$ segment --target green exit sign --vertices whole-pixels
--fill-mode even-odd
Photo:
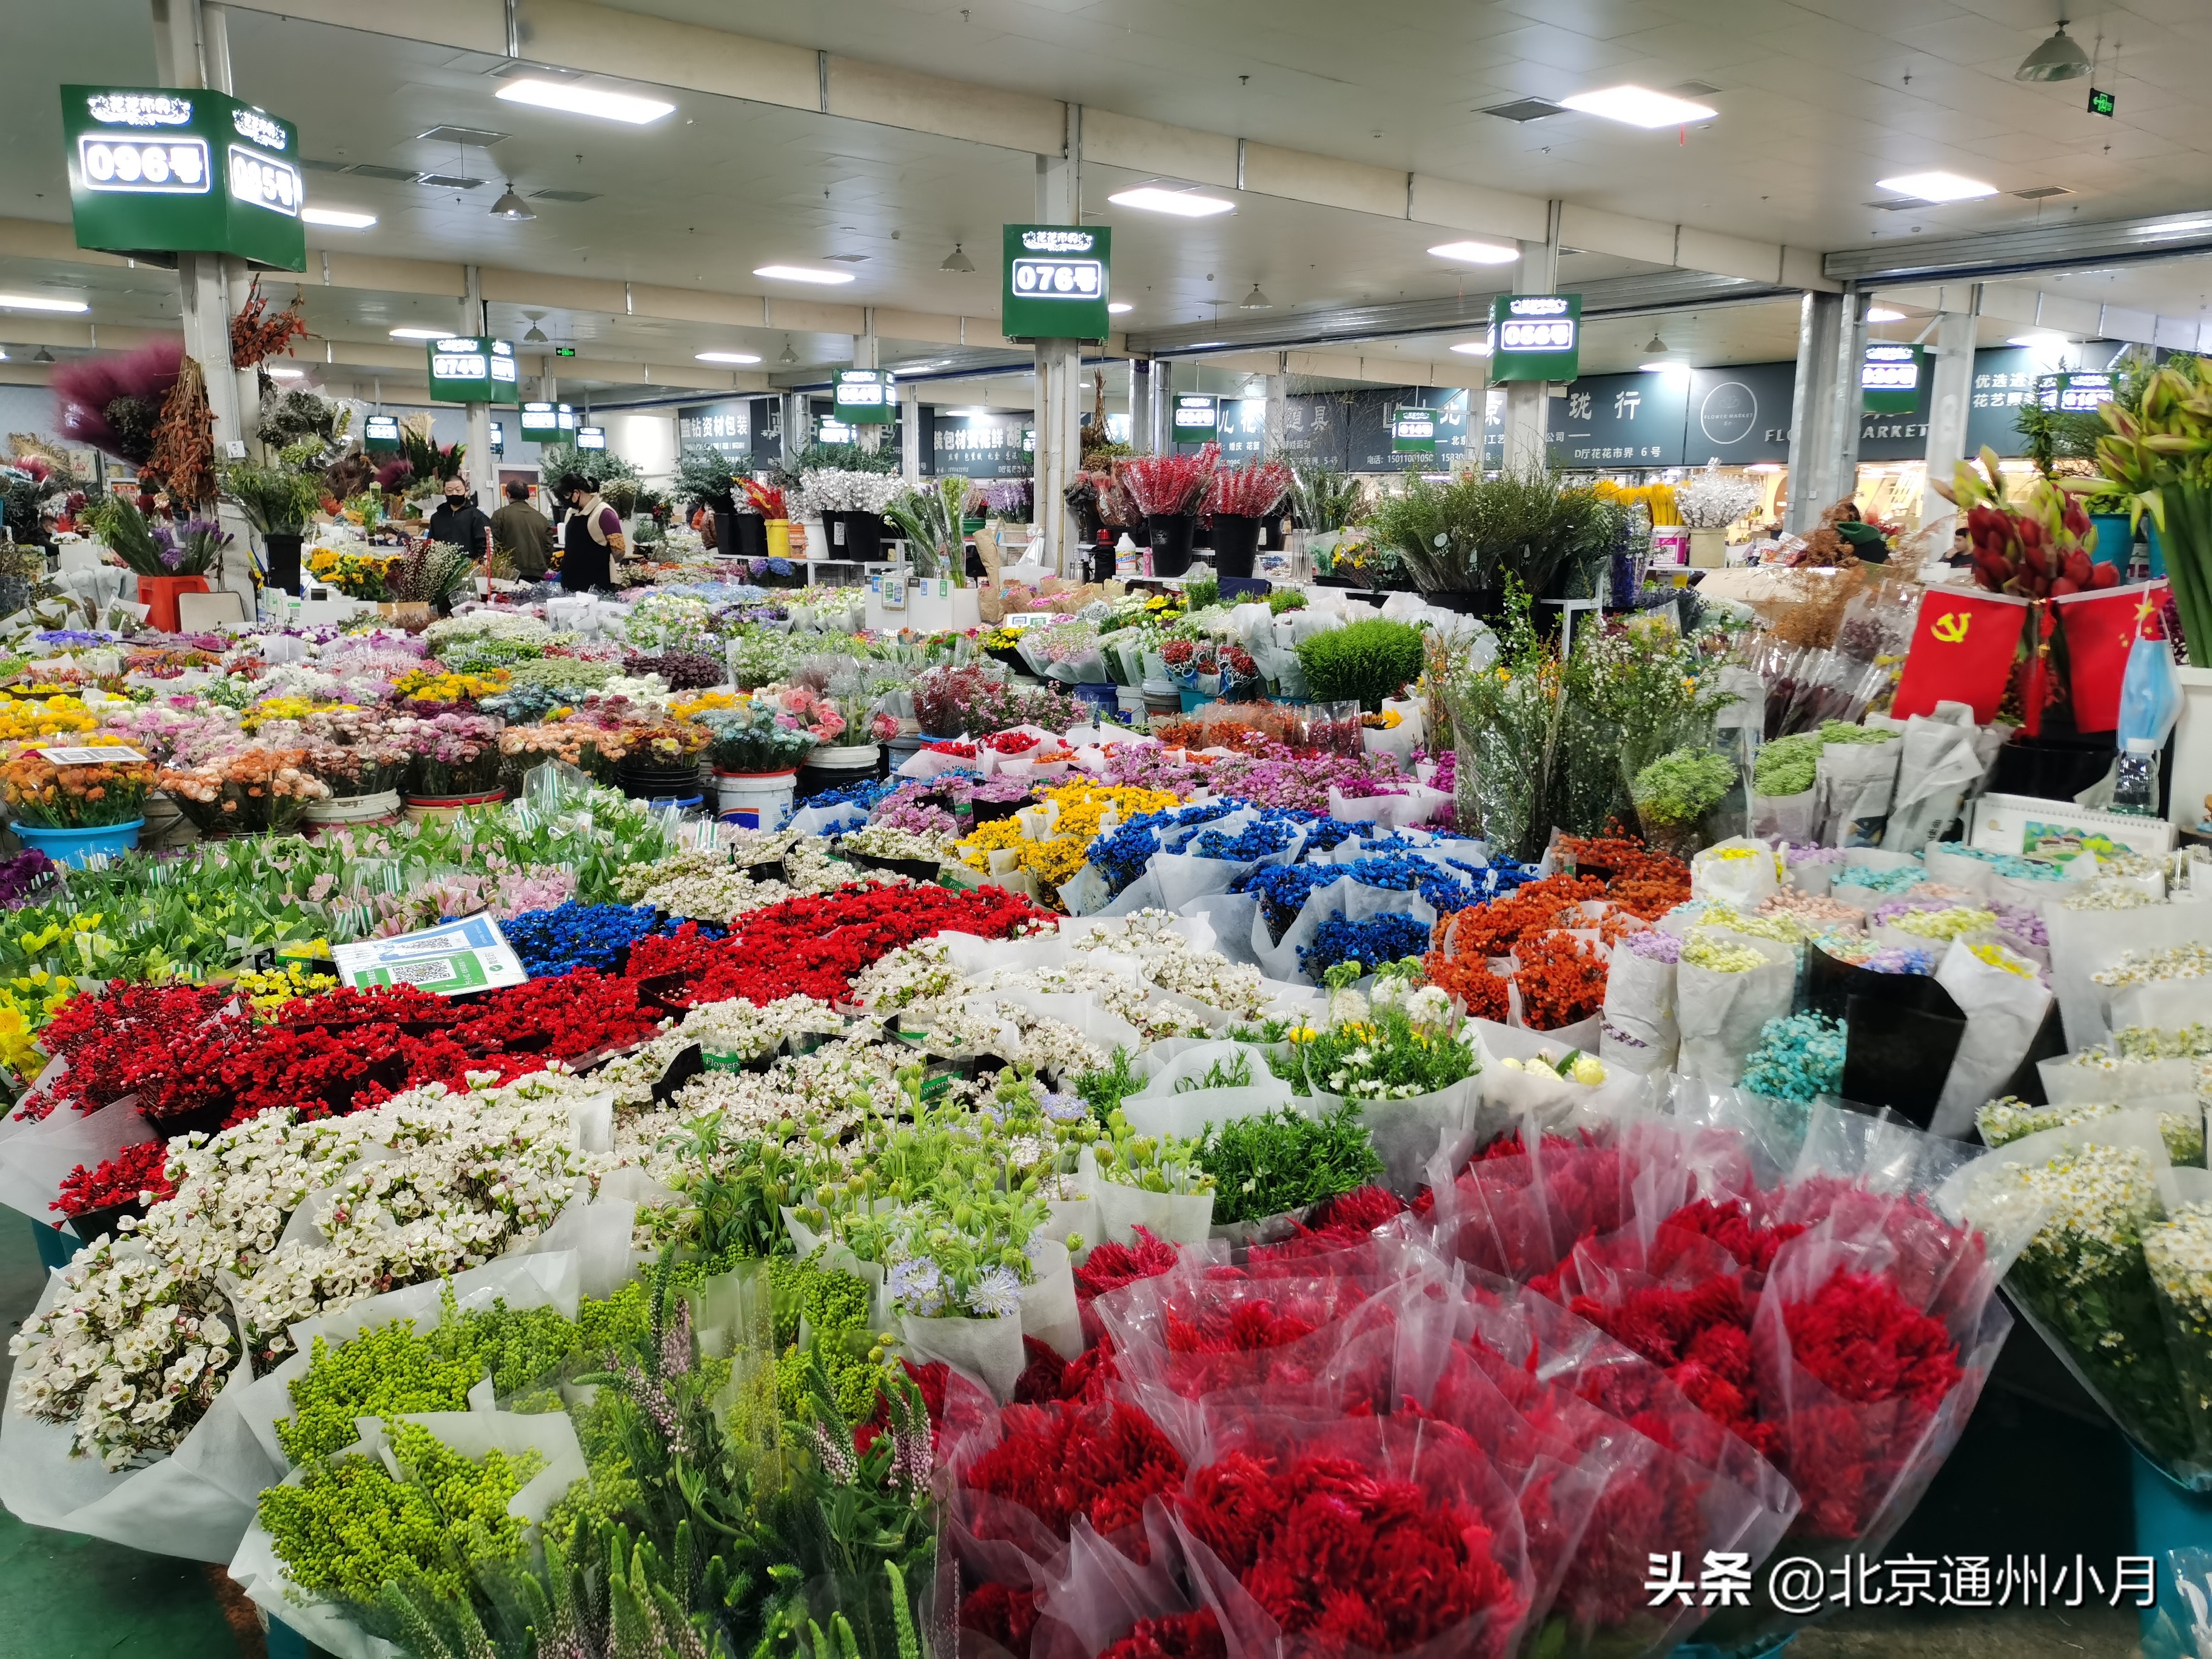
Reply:
[[[576,349],[571,346],[557,346],[554,348],[553,355],[557,357],[565,358],[574,358],[576,355]]]
[[[2087,112],[2107,117],[2114,117],[2116,107],[2116,94],[2092,88],[2088,94]]]

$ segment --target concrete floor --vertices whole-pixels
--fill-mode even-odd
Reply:
[[[2063,1407],[2083,1404],[2032,1331],[2021,1328],[2009,1341],[1998,1374],[1954,1455],[1887,1554],[2036,1556],[2107,1564],[2133,1547],[2127,1450],[2111,1429]],[[252,1611],[218,1569],[24,1526],[0,1510],[0,1659],[268,1659]],[[2138,1650],[2134,1609],[2087,1607],[1965,1613],[1923,1607],[1853,1609],[1802,1635],[1786,1650],[1790,1659],[2132,1659]],[[0,1212],[0,1329],[10,1334],[35,1304],[43,1279],[29,1228],[14,1213]],[[10,1363],[0,1352],[0,1388]]]

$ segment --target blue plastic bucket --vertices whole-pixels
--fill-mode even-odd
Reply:
[[[75,830],[47,828],[13,822],[9,826],[24,846],[44,852],[56,862],[82,868],[89,855],[125,853],[137,848],[143,817],[119,824]]]
[[[2158,1592],[2154,1607],[2175,1610],[2184,1607],[2173,1579],[2169,1552],[2189,1547],[2212,1548],[2212,1495],[2190,1492],[2165,1476],[2139,1452],[2130,1449],[2135,1528],[2135,1553],[2154,1559]]]
[[[1093,709],[1110,714],[1117,711],[1119,688],[1111,684],[1079,684],[1071,688],[1075,700]]]
[[[2146,515],[2143,524],[2147,537],[2149,576],[2153,579],[2164,578],[2167,573],[2162,547],[2160,532],[2154,519]]]
[[[1181,690],[1178,693],[1182,711],[1186,714],[1191,713],[1208,704],[1218,700],[1217,696],[1190,690]]]
[[[2091,556],[2095,562],[2112,564],[2124,580],[2129,568],[2135,535],[2127,514],[2100,514],[2088,515],[2096,535],[2096,547]]]

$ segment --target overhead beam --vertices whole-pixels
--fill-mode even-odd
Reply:
[[[2165,258],[2212,251],[2212,210],[2106,222],[2078,222],[1984,233],[1967,238],[1899,240],[1893,246],[1829,252],[1822,262],[1826,276],[1837,282],[1854,281],[1863,287],[1906,283],[1960,282],[2081,265]]]
[[[1062,154],[1069,125],[1062,100],[593,3],[592,0],[512,0],[519,56],[528,63],[834,116],[1031,154]],[[1092,163],[1506,240],[1540,239],[1547,234],[1547,200],[1481,185],[1152,121],[1085,106],[1080,159]],[[1568,204],[1561,228],[1565,242],[1589,252],[1666,263],[1791,288],[1836,289],[1814,251]],[[233,0],[235,7],[503,58],[507,56],[507,0],[404,0],[364,8],[355,0]]]

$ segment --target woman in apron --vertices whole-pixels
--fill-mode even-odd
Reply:
[[[557,492],[572,507],[563,526],[561,580],[564,588],[573,593],[613,587],[612,563],[626,552],[619,514],[601,499],[588,479],[573,472],[562,477]]]

